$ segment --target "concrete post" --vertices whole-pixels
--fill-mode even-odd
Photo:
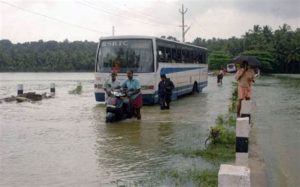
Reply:
[[[17,87],[17,95],[19,95],[23,94],[23,84],[18,84]]]
[[[50,83],[50,93],[54,95],[55,93],[55,83]]]
[[[236,125],[236,165],[247,166],[248,166],[248,152],[249,134],[250,128],[249,121],[249,117],[244,117],[246,118],[237,118]]]
[[[241,107],[241,112],[240,110],[241,117],[249,117],[249,123],[251,123],[252,119],[252,115],[251,117],[253,106],[252,108],[253,104],[251,100],[242,100]]]
[[[242,166],[237,166],[222,164],[220,167],[220,169],[218,175],[218,187],[250,187],[250,170],[248,167]]]

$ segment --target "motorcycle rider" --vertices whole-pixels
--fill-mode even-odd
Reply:
[[[121,88],[120,87],[120,82],[116,79],[117,75],[117,73],[113,71],[111,73],[111,78],[109,78],[105,81],[104,88],[105,91],[108,97],[112,96],[111,95],[111,92],[115,89]]]
[[[122,88],[127,89],[127,94],[129,98],[129,108],[130,112],[132,111],[134,116],[139,120],[141,119],[141,115],[140,110],[142,106],[142,99],[141,88],[140,84],[138,80],[133,78],[133,71],[128,69],[127,74],[128,79],[122,84]]]

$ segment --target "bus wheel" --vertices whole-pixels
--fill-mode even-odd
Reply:
[[[199,93],[199,91],[198,86],[196,81],[193,86],[193,94]]]

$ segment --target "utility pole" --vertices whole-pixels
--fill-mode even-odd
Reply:
[[[183,14],[182,15],[182,25],[178,27],[182,27],[182,42],[185,42],[185,35],[190,28],[192,26],[189,26],[185,31],[185,27],[186,27],[188,26],[184,24],[184,14],[188,11],[186,10],[188,9],[184,10],[184,6],[182,3],[182,9],[180,10],[179,8],[179,13]]]
[[[115,34],[115,27],[113,25],[112,30],[112,36],[116,35]]]

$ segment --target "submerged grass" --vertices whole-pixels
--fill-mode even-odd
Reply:
[[[236,82],[232,82],[232,94],[230,100],[231,104],[230,102],[229,111],[229,113],[236,113],[237,106],[238,94],[238,89],[237,84]]]
[[[206,149],[202,150],[200,150],[199,155],[207,160],[211,161],[218,164],[221,162],[224,162],[233,160],[235,157],[235,145],[233,144],[221,144],[217,143],[219,144],[210,144]]]
[[[81,94],[82,92],[82,87],[81,83],[78,83],[78,84],[75,89],[69,91],[69,94]]]
[[[183,171],[174,170],[162,171],[161,173],[161,177],[167,179],[165,178],[171,179],[172,182],[168,182],[168,185],[175,186],[193,186],[206,187],[210,187],[217,186],[218,182],[218,172],[216,169],[212,170],[201,170],[203,171],[198,170],[194,170],[190,169],[191,170]],[[192,185],[191,183],[192,180]]]
[[[199,180],[199,184],[200,184],[199,186],[207,187],[216,186],[218,185],[218,171],[216,170],[205,170],[201,172],[200,175],[193,175],[193,177]]]
[[[227,114],[218,116],[215,122],[217,124],[213,127],[211,127],[209,135],[205,142],[207,143],[205,148],[196,150],[190,149],[182,149],[172,151],[176,154],[180,154],[186,157],[201,157],[207,160],[217,167],[215,169],[205,170],[203,171],[189,170],[183,174],[176,171],[169,171],[163,174],[170,177],[175,178],[179,180],[183,177],[187,178],[193,181],[196,185],[201,186],[217,186],[218,178],[218,173],[217,169],[221,163],[229,162],[235,159],[235,138],[236,112],[237,96],[238,98],[237,89],[237,84],[233,82],[232,87],[232,95],[230,99],[229,111]]]
[[[220,132],[219,136],[214,142],[210,142],[206,148],[204,149],[181,149],[173,150],[173,153],[178,154],[180,154],[185,157],[199,157],[199,156],[213,163],[218,164],[222,162],[232,161],[235,157],[235,132],[231,130],[229,130],[220,125],[217,126],[212,129],[217,128]]]
[[[237,93],[237,84],[233,82],[232,87],[233,89],[231,99],[230,98],[231,103],[229,107],[229,111],[228,114],[224,115],[219,115],[216,120],[216,124],[215,126],[211,128],[210,133],[208,138],[209,142],[209,144],[205,149],[201,150],[201,156],[206,159],[208,160],[217,161],[229,161],[234,159],[235,157],[235,130],[236,118],[235,111],[236,113]],[[218,136],[213,135],[212,133],[216,134],[216,132],[218,132]]]

